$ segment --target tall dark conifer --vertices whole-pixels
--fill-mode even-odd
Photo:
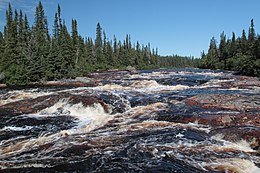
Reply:
[[[96,28],[96,32],[95,47],[95,54],[97,61],[99,64],[103,64],[104,62],[104,58],[102,48],[103,47],[102,44],[102,29],[100,25],[100,23],[98,23]]]
[[[35,39],[36,47],[37,52],[36,53],[36,57],[33,57],[35,58],[31,60],[31,66],[30,72],[35,81],[38,81],[43,79],[46,78],[46,73],[48,73],[47,64],[48,63],[47,59],[49,52],[50,41],[50,37],[48,31],[47,16],[46,18],[45,13],[41,2],[41,0],[36,8],[35,19],[35,20],[33,28],[33,34],[32,39]]]
[[[228,56],[228,47],[225,33],[223,32],[225,31],[223,31],[220,37],[219,52],[219,61],[217,67],[218,68],[222,69],[226,69],[226,64]]]
[[[76,65],[78,64],[80,52],[79,45],[79,38],[77,26],[77,21],[73,19],[72,20],[72,42],[74,54],[74,60]]]

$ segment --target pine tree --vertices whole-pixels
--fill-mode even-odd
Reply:
[[[217,64],[217,68],[222,69],[226,69],[226,65],[228,54],[228,49],[227,45],[226,36],[224,32],[225,31],[223,31],[220,37],[222,38],[220,38],[219,51],[219,63]]]
[[[60,34],[60,27],[58,21],[59,23],[58,14],[59,13],[55,13],[54,21],[53,32],[53,39],[57,40]]]
[[[72,40],[65,24],[65,22],[63,22],[60,39],[61,40],[60,45],[58,58],[61,63],[60,66],[60,70],[61,78],[70,78],[75,76],[73,68],[74,69],[75,67],[75,62],[73,58],[73,53],[74,55],[73,49],[73,45]]]
[[[256,40],[254,52],[255,59],[254,62],[254,68],[253,66],[254,74],[252,75],[260,77],[260,36],[258,35]]]
[[[245,30],[242,31],[241,41],[239,47],[241,50],[242,54],[246,54],[246,53],[248,50],[248,40],[247,39]]]
[[[101,64],[101,69],[103,65],[102,65],[104,62],[103,50],[101,49],[103,48],[102,41],[102,29],[100,25],[100,23],[97,24],[96,32],[95,47],[95,56],[97,60],[98,64]]]
[[[89,65],[87,59],[89,58],[86,55],[85,50],[86,52],[85,47],[84,38],[80,36],[78,36],[78,56],[79,58],[77,64],[75,64],[75,74],[76,76],[80,76],[85,75],[88,71],[89,73]]]
[[[55,80],[65,78],[71,78],[79,75],[83,75],[90,71],[99,69],[116,68],[124,68],[130,65],[139,68],[152,68],[157,67],[158,63],[165,64],[169,64],[169,68],[172,64],[179,65],[189,64],[193,60],[192,58],[173,56],[161,60],[157,50],[151,48],[150,43],[141,47],[138,41],[136,46],[131,44],[131,37],[127,34],[123,43],[117,40],[115,36],[113,42],[107,39],[104,31],[102,40],[102,29],[99,22],[97,23],[95,45],[90,37],[85,40],[79,35],[77,27],[77,21],[72,19],[72,30],[71,35],[68,31],[64,20],[62,24],[60,4],[54,18],[53,33],[52,37],[49,35],[47,19],[41,1],[36,8],[34,24],[31,29],[26,15],[21,10],[19,14],[15,9],[14,16],[10,2],[6,14],[6,25],[4,28],[4,34],[0,33],[0,81],[11,85],[16,84],[24,84],[30,82],[38,82],[42,80]],[[181,64],[176,62],[181,60]]]
[[[248,34],[248,39],[249,45],[250,43],[253,44],[254,43],[256,36],[255,30],[254,27],[254,23],[253,19],[251,19],[251,23]]]
[[[107,42],[106,47],[106,52],[107,60],[108,64],[111,68],[116,67],[115,58],[113,54],[113,49],[110,42]]]
[[[95,46],[91,38],[89,37],[88,37],[85,44],[85,51],[86,63],[90,66],[87,66],[91,69],[95,69],[95,67],[98,63],[95,55]]]
[[[232,32],[232,37],[228,51],[228,55],[226,69],[229,70],[233,70],[234,68],[234,63],[236,54],[238,53],[237,48],[238,46],[236,45],[238,45],[236,37],[234,32]]]
[[[231,42],[230,49],[229,53],[230,51],[229,56],[231,57],[235,55],[237,50],[237,46],[236,37],[234,32],[232,32],[232,37]]]
[[[144,65],[143,57],[142,56],[141,51],[141,47],[139,42],[137,40],[136,47],[136,55],[135,64],[136,64],[138,69],[142,69]]]
[[[216,69],[216,64],[218,60],[217,61],[218,56],[217,43],[216,39],[213,36],[210,42],[209,50],[208,51],[206,65],[205,63],[206,68],[215,69]]]
[[[118,55],[119,57],[118,45],[117,40],[115,35],[114,34],[113,45],[113,52],[114,62],[114,66],[117,67],[119,66]]]
[[[79,37],[77,27],[77,21],[73,19],[72,20],[72,41],[74,54],[75,64],[77,65],[79,60],[79,56],[80,52],[78,51],[80,51],[79,46]]]
[[[20,70],[21,66],[19,66],[19,60],[20,62],[18,50],[19,52],[18,45],[18,13],[15,9],[15,15],[13,19],[13,14],[11,5],[9,2],[9,6],[7,11],[6,14],[7,21],[5,33],[5,39],[6,47],[4,51],[4,55],[2,63],[3,63],[3,68],[5,79],[6,84],[11,85],[17,84],[22,82],[20,79]]]
[[[33,28],[33,34],[32,39],[36,39],[35,40],[31,41],[36,43],[36,57],[33,58],[35,59],[31,59],[30,74],[33,78],[34,81],[38,81],[42,80],[47,77],[48,69],[49,71],[47,64],[47,58],[49,53],[50,45],[50,37],[48,31],[48,26],[47,21],[41,1],[40,1],[38,6],[36,8],[35,18],[35,22]]]
[[[4,72],[2,71],[2,67],[3,63],[2,65],[3,60],[4,50],[4,44],[5,46],[3,35],[1,31],[0,32],[0,63],[1,61],[0,66],[0,82],[3,82],[4,78]]]
[[[107,39],[106,34],[103,30],[103,42],[102,46],[103,58],[104,58],[103,63],[106,64],[108,63],[108,59],[107,46]]]

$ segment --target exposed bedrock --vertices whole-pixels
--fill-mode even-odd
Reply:
[[[199,95],[186,99],[186,103],[189,105],[196,105],[201,107],[205,109],[215,109],[234,110],[244,112],[256,112],[260,110],[260,97],[259,95],[249,96],[242,95],[236,94],[237,95],[219,94],[201,94],[203,95]]]
[[[81,103],[85,106],[89,106],[95,104],[93,103],[98,103],[102,105],[106,111],[108,111],[108,107],[106,103],[100,99],[96,98],[98,97],[90,96],[75,95],[65,92],[61,92],[63,93],[59,93],[45,96],[41,96],[33,99],[29,99],[13,102],[0,106],[0,116],[5,115],[14,115],[29,114],[36,113],[39,111],[52,106],[60,100],[63,99],[68,99],[68,103],[73,104]]]

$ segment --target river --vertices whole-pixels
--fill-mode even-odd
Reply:
[[[260,173],[260,82],[258,78],[239,76],[235,76],[230,72],[193,69],[159,69],[157,70],[145,70],[134,73],[124,71],[93,73],[88,76],[95,82],[97,86],[87,87],[49,87],[14,89],[1,89],[0,94],[0,172],[174,172],[195,173],[207,172]]]

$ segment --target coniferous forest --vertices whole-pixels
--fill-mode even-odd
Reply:
[[[260,77],[260,36],[256,34],[254,27],[254,23],[252,18],[251,24],[248,31],[248,36],[245,30],[242,31],[242,36],[236,38],[234,31],[231,39],[228,39],[223,31],[220,36],[220,42],[217,46],[217,41],[214,37],[210,40],[210,44],[207,55],[203,51],[199,67],[201,68],[218,69],[230,70],[239,72],[240,74],[252,76],[256,76]]]
[[[35,17],[32,27],[30,25],[27,16],[22,10],[18,11],[12,9],[10,2],[6,14],[6,24],[3,33],[0,31],[0,83],[4,83],[8,85],[24,85],[33,82],[73,78],[77,76],[83,76],[90,72],[99,70],[116,69],[124,69],[128,66],[132,66],[138,69],[144,69],[164,67],[193,67],[198,64],[198,60],[191,57],[172,56],[168,57],[159,56],[158,49],[151,48],[150,43],[147,45],[140,44],[138,41],[132,44],[130,35],[126,35],[125,41],[119,41],[115,35],[112,41],[106,38],[106,33],[102,31],[100,23],[97,24],[96,31],[96,37],[94,40],[89,37],[84,38],[78,33],[77,24],[77,20],[73,19],[71,33],[67,27],[65,21],[62,17],[60,4],[58,6],[52,26],[52,29],[49,29],[47,18],[45,15],[44,8],[40,1],[36,8]]]

